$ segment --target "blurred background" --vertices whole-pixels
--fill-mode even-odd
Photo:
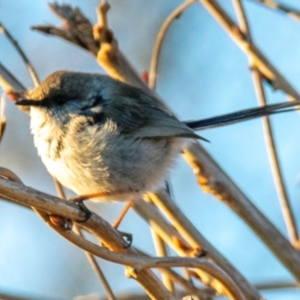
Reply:
[[[158,92],[181,120],[198,119],[256,106],[256,99],[246,57],[203,7],[196,3],[174,22],[165,40],[159,65]],[[0,292],[6,292],[44,299],[71,299],[76,296],[92,293],[104,294],[103,290],[81,250],[64,240],[45,225],[31,210],[0,200]],[[203,193],[197,185],[191,170],[183,160],[179,159],[170,176],[176,202],[211,243],[253,283],[262,283],[274,281],[286,282],[294,280],[291,276],[252,232],[226,207],[211,196]],[[210,140],[205,147],[253,202],[287,236],[270,169],[263,136],[261,119],[220,128],[202,131],[201,135]],[[50,11],[46,1],[0,0],[0,20],[11,32],[29,57],[41,79],[53,72],[60,69],[87,72],[103,72],[90,54],[57,38],[44,36],[29,29],[34,25],[61,23]],[[109,23],[115,34],[121,49],[140,73],[148,69],[153,46],[161,24],[169,13],[183,1],[136,0],[124,1],[110,0]],[[243,1],[249,18],[254,41],[290,82],[299,90],[300,70],[300,23],[250,1]],[[51,194],[56,194],[52,179],[45,169],[36,153],[29,127],[29,117],[7,100],[5,113],[7,120],[7,129],[0,145],[0,165],[13,171],[29,186]],[[300,118],[297,112],[272,116],[277,146],[289,194],[296,217],[300,223],[300,147],[299,138]],[[0,61],[28,88],[33,86],[25,66],[5,37],[0,35]],[[131,211],[121,226],[120,230],[133,233],[133,244],[152,254],[153,249],[149,227]],[[125,278],[123,267],[100,260],[101,265],[115,291],[142,291],[136,282]],[[110,222],[116,218],[123,204],[92,204],[88,206]],[[265,298],[275,300],[286,300],[299,299],[300,291],[290,290],[277,290],[262,293]],[[92,22],[96,22],[95,9],[99,1],[72,0],[72,5],[79,7]],[[286,100],[283,93],[268,87],[267,94],[270,104]],[[230,15],[235,19],[231,1],[220,0]],[[299,1],[280,1],[289,4],[300,10]]]

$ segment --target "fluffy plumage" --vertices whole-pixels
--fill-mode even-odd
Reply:
[[[166,176],[168,171],[188,138],[192,139],[201,138],[184,124],[165,111],[161,103],[147,92],[102,75],[66,72],[60,71],[49,76],[40,86],[26,94],[26,99],[19,104],[31,106],[31,129],[34,136],[34,142],[43,161],[49,172],[65,186],[79,194],[106,193],[110,196],[100,199],[112,200],[126,200],[136,193],[142,193],[155,189]]]

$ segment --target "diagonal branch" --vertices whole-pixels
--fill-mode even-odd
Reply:
[[[239,27],[219,4],[214,0],[199,0],[202,4],[220,24],[222,27],[237,44],[251,59],[254,65],[259,71],[272,85],[275,90],[280,89],[283,91],[293,99],[300,99],[299,93],[297,91],[284,77],[273,65],[265,56],[256,45],[248,40],[246,35],[239,29]]]
[[[294,8],[284,4],[281,4],[273,0],[249,0],[252,2],[260,4],[265,6],[270,9],[283,13],[292,18],[298,21],[300,21],[300,11]]]
[[[186,1],[179,5],[166,19],[160,29],[158,34],[157,35],[156,41],[153,49],[149,72],[149,86],[151,89],[155,89],[157,78],[157,73],[159,58],[163,42],[165,38],[167,32],[169,28],[175,19],[184,11],[190,6],[196,2],[198,0],[186,0]]]
[[[273,178],[281,206],[282,211],[291,242],[295,246],[293,247],[299,248],[299,239],[296,222],[293,213],[284,180],[281,168],[277,151],[275,146],[275,142],[270,120],[268,117],[263,117],[263,123],[266,146],[273,175]],[[251,67],[252,73],[252,77],[258,101],[260,106],[265,106],[267,102],[261,76],[260,74],[253,64],[251,57],[249,57],[249,63]],[[232,0],[239,20],[242,32],[247,36],[249,41],[253,40],[252,39],[246,15],[241,0]]]
[[[135,249],[128,247],[121,234],[108,223],[100,217],[93,213],[87,221],[78,224],[100,239],[101,241],[108,249],[101,247],[90,242],[77,235],[68,229],[55,226],[48,219],[47,214],[57,214],[59,208],[59,215],[74,221],[79,221],[83,213],[77,205],[71,202],[67,202],[25,186],[20,183],[13,182],[6,179],[0,178],[0,196],[8,200],[28,206],[37,208],[40,215],[50,227],[73,243],[87,251],[108,260],[126,265],[127,274],[141,283],[146,290],[149,296],[158,299],[175,299],[163,286],[160,282],[149,269],[150,268],[188,267],[201,269],[208,273],[222,283],[227,295],[233,299],[246,299],[238,286],[221,268],[205,259],[172,257],[162,258],[152,258],[138,255]],[[11,179],[13,176],[6,175]]]

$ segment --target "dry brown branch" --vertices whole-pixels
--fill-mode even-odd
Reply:
[[[291,242],[295,248],[300,248],[299,237],[296,222],[293,213],[288,195],[281,168],[277,151],[275,146],[275,142],[270,120],[269,117],[264,117],[263,120],[264,131],[266,146],[268,152],[270,165],[272,170],[274,183],[276,188],[282,211]],[[267,104],[267,100],[262,82],[262,79],[260,74],[253,64],[251,57],[248,57],[250,68],[252,71],[252,78],[253,82],[259,105],[263,106]],[[241,0],[233,0],[233,2],[240,25],[240,29],[244,34],[250,42],[252,42],[252,38],[245,11],[242,4]]]
[[[70,220],[80,220],[82,215],[85,215],[74,203],[63,201],[59,199],[37,191],[22,185],[0,178],[0,192],[1,198],[25,205],[37,208],[38,209],[38,213],[51,228],[78,246],[91,253],[106,259],[111,260],[107,257],[112,257],[114,262],[119,261],[125,265],[130,265],[127,260],[125,264],[123,259],[126,257],[121,254],[109,251],[105,248],[100,247],[76,235],[69,230],[57,227],[47,220],[47,216],[43,213],[40,214],[39,211],[44,211],[48,214],[58,215]],[[121,234],[102,219],[94,214],[91,217],[86,223],[80,223],[87,229],[101,239],[102,243],[114,250],[119,249],[119,251],[124,253],[132,251],[130,248],[126,249],[127,244],[123,239]],[[150,297],[157,299],[174,299],[172,295],[165,289],[157,278],[153,274],[150,270],[141,270],[134,278],[142,285]],[[132,255],[133,262],[136,261],[136,257]]]
[[[134,208],[149,224],[176,253],[181,256],[188,256],[201,255],[202,251],[201,246],[207,253],[207,257],[211,259],[226,271],[229,276],[239,282],[239,286],[243,291],[246,296],[250,299],[256,299],[255,292],[251,288],[251,286],[227,260],[215,249],[187,219],[183,214],[179,212],[174,202],[170,201],[168,202],[172,205],[172,209],[169,209],[169,215],[176,214],[176,216],[181,216],[178,223],[183,222],[179,227],[184,228],[186,241],[177,230],[162,217],[155,206],[141,200],[136,200],[134,203]],[[198,275],[203,283],[210,286],[218,290],[219,286],[215,284],[214,280],[206,274],[202,272],[197,272]],[[152,200],[158,201],[164,196],[163,200],[161,202],[167,201],[168,196],[165,192],[159,197],[152,195],[150,196]]]
[[[171,269],[159,269],[159,271],[163,274],[167,274],[173,281],[175,283],[182,287],[187,293],[199,296],[201,299],[204,298],[206,299],[208,296],[211,297],[217,293],[211,288],[202,288],[200,289],[195,287],[195,286],[191,280],[187,280]],[[143,256],[150,257],[150,255],[149,255],[144,252],[140,250],[137,250],[139,254]],[[184,268],[186,269],[184,270],[190,270],[188,269]]]
[[[263,5],[267,7],[268,8],[281,12],[294,19],[297,21],[300,21],[300,11],[296,9],[289,6],[283,4],[279,4],[279,3],[273,0],[249,0],[252,2],[258,3]]]
[[[24,62],[35,85],[36,86],[40,85],[39,84],[39,80],[36,72],[29,60],[22,49],[17,42],[6,28],[6,26],[5,28],[1,22],[0,23],[0,32],[2,32],[9,40],[13,45],[21,57]]]
[[[254,65],[259,71],[272,85],[275,90],[280,89],[290,96],[293,100],[300,99],[299,95],[295,88],[289,83],[264,55],[255,44],[248,41],[246,37],[239,28],[239,27],[218,3],[214,0],[199,0],[202,4],[220,24],[222,27],[237,44],[251,59]]]
[[[31,206],[36,206],[34,202],[33,203],[29,202],[28,205]],[[58,211],[59,213],[60,209],[59,207],[55,214],[59,214]],[[65,217],[69,219],[70,219],[70,216],[63,216]],[[10,197],[6,198],[7,200],[11,200],[8,198]],[[38,207],[40,208],[38,209],[43,209],[43,206],[42,208]],[[61,196],[64,196],[62,193]],[[86,249],[84,247],[81,248]],[[17,83],[17,82],[15,79],[16,83]],[[23,203],[18,203],[21,204]],[[4,74],[6,74],[5,72]],[[79,220],[78,218],[77,220]],[[79,244],[78,245],[79,247]]]
[[[0,22],[0,30],[2,30],[5,35],[14,46],[24,62],[35,85],[38,86],[40,82],[36,72],[34,68],[27,57],[22,49],[17,42],[13,37],[9,31]],[[113,293],[100,267],[97,263],[96,259],[89,253],[85,251],[85,254],[88,260],[96,274],[103,286],[108,298],[111,300],[115,300]],[[1,98],[1,102],[2,106],[0,108],[0,142],[3,135],[6,123],[4,117],[4,109],[3,98]],[[55,186],[58,196],[63,199],[66,199],[65,193],[61,184],[57,180],[57,179],[53,177]],[[75,223],[74,228],[78,235],[81,235],[80,227],[79,229]],[[42,214],[34,209],[40,216]]]
[[[216,163],[214,163],[209,154],[204,152],[200,153],[194,145],[189,150],[184,152],[184,156],[191,166],[192,166],[198,182],[204,191],[214,194],[216,198],[227,204],[232,210],[236,212],[261,239],[294,276],[298,280],[300,280],[300,256],[298,251],[294,249],[286,239],[264,215],[253,205],[245,195],[232,181]],[[216,178],[215,174],[223,175]],[[285,248],[285,252],[281,250]],[[193,152],[193,147],[195,148]]]
[[[262,283],[254,285],[259,289],[261,290],[265,290],[282,289],[295,288],[299,289],[299,284],[291,282],[271,282],[267,283]]]
[[[111,76],[124,81],[125,80],[129,83],[136,85],[140,87],[145,87],[144,83],[133,69],[131,66],[121,53],[118,48],[116,41],[113,39],[107,41],[107,32],[109,29],[105,28],[101,28],[103,22],[99,22],[102,24],[96,26],[94,30],[94,35],[96,35],[98,39],[101,43],[99,52],[97,56],[98,61],[106,70]],[[245,290],[253,296],[256,292],[251,291],[251,284],[246,287],[245,283]],[[69,19],[65,18],[63,22],[67,23]],[[246,280],[242,278],[241,282],[246,282]],[[78,10],[76,8],[76,15],[78,14]],[[105,56],[103,53],[103,49],[105,49]],[[64,7],[62,5],[62,10]],[[100,56],[99,53],[102,53]],[[73,20],[73,18],[70,19]],[[231,269],[234,270],[234,268]]]
[[[221,199],[231,207],[246,221],[280,259],[299,281],[300,276],[299,267],[299,254],[291,247],[287,247],[289,258],[278,252],[290,245],[278,232],[251,203],[220,168],[215,163],[212,159],[201,146],[195,144],[189,149],[185,151],[185,156],[198,175],[198,179],[204,188]],[[113,37],[109,42],[108,28],[102,28],[108,25],[106,20],[101,28],[96,26],[94,32],[95,36],[99,35],[100,50],[98,52],[98,43],[93,42],[96,46],[96,52],[98,60],[111,76],[141,87],[145,87],[145,85],[118,49],[117,44]],[[243,49],[252,56],[257,66],[264,76],[273,81],[274,86],[281,88],[291,95],[297,98],[298,94],[293,88],[270,64],[253,45],[248,43],[245,38],[237,29],[238,28],[226,14],[224,15],[215,1],[202,1],[203,4],[219,17],[223,25],[240,44]],[[85,26],[81,33],[80,23],[74,17],[80,15],[77,19],[80,21],[83,20],[82,15],[78,9],[73,13],[71,8],[62,14],[60,8],[57,4],[55,10],[59,12],[67,27],[63,29],[57,29],[59,33],[53,33],[78,45],[83,48],[87,49],[95,55],[90,48],[81,37],[84,30],[90,30],[89,26]],[[243,277],[232,268],[235,273],[235,279],[240,285],[242,292],[247,299],[259,299],[259,295]],[[104,31],[106,41],[101,40]],[[70,234],[70,232],[64,230],[61,234]],[[271,243],[270,239],[277,240],[277,247],[275,242]],[[72,238],[79,239],[72,232]],[[267,234],[272,233],[268,240]],[[91,35],[89,35],[89,41],[87,44],[91,41]],[[249,217],[249,212],[255,215]],[[66,34],[72,32],[71,37]],[[99,246],[95,245],[97,250],[99,251]],[[68,28],[73,26],[76,30]],[[246,208],[245,212],[240,211]],[[258,226],[254,223],[258,221]],[[97,231],[93,232],[97,235]],[[263,227],[267,225],[266,229]]]
[[[67,202],[25,186],[24,185],[0,178],[0,194],[1,198],[28,206],[37,208],[40,215],[50,227],[76,245],[93,254],[108,260],[127,266],[127,275],[137,280],[145,289],[150,296],[156,299],[173,299],[173,296],[167,292],[158,279],[147,269],[152,268],[178,267],[182,266],[202,269],[213,277],[217,279],[226,295],[234,299],[244,299],[243,295],[238,287],[227,274],[214,264],[203,259],[171,257],[165,258],[153,258],[139,257],[137,252],[131,248],[127,248],[127,244],[120,233],[114,229],[111,225],[98,216],[92,213],[90,218],[85,223],[77,223],[100,239],[103,244],[111,250],[98,246],[88,241],[68,230],[53,225],[48,219],[48,215],[59,215],[65,218],[76,222],[82,220],[83,213],[77,205],[71,202]]]
[[[115,300],[117,299],[114,294],[100,266],[97,262],[95,257],[90,253],[86,251],[85,250],[85,254],[89,262],[98,278],[102,285],[106,294],[108,300]],[[80,229],[77,225],[78,224],[74,224],[74,230],[77,235],[84,238],[84,236],[81,230]]]
[[[229,201],[236,198],[234,196],[231,200],[227,199],[229,198],[230,193],[226,192],[227,187],[232,187],[231,180],[226,176],[224,178],[225,173],[220,169],[218,173],[214,172],[212,175],[212,180],[207,180],[205,173],[200,171],[198,182],[201,184],[203,182],[202,186],[205,186],[205,190],[209,192],[215,192],[219,190],[215,195],[222,195],[221,199],[225,202],[225,203]],[[246,204],[244,201],[245,207],[250,207],[255,208],[256,216],[260,216],[261,220],[258,224],[262,224],[262,226],[258,226],[255,222],[255,220],[250,220],[244,216],[243,218],[256,233],[260,236],[269,247],[272,243],[271,239],[268,233],[266,232],[264,224],[271,225],[273,233],[276,232],[280,235],[279,240],[284,239],[278,230],[253,206],[248,199]],[[226,13],[215,1],[211,1],[209,4],[208,1],[203,1],[203,3],[206,7],[229,32],[229,33],[233,33],[233,29],[237,29],[237,27],[231,19]],[[191,151],[187,150],[185,151],[186,155],[185,156],[192,166],[195,161],[196,164],[201,162],[201,168],[195,168],[193,172],[199,173],[199,169],[209,171],[209,167],[208,164],[213,161],[210,157],[207,164],[207,157],[203,160],[198,161],[199,158],[194,161],[195,157]],[[241,203],[237,197],[237,201],[234,205],[232,202],[232,208],[242,217],[242,215],[238,212],[242,210],[237,208]],[[280,248],[282,244],[278,243],[275,249],[272,250],[277,257],[281,256],[281,252]],[[225,185],[219,188],[213,183],[219,181],[217,178],[224,179],[220,181]],[[289,265],[288,269],[292,267],[291,261],[289,264],[288,262],[288,257],[284,257],[285,265]],[[299,253],[290,248],[290,250],[293,252],[295,257],[299,260]],[[193,145],[194,151],[201,153],[199,150],[199,146]],[[247,35],[243,35],[244,41],[248,43]],[[253,55],[251,55],[251,52],[246,52],[253,61]],[[298,269],[296,277],[299,281],[299,271]],[[158,71],[153,68],[152,72],[156,73]],[[271,64],[267,61],[265,61],[266,65]],[[223,181],[227,177],[226,183]],[[234,193],[231,195],[236,195],[239,193]],[[270,228],[267,225],[266,228]],[[154,81],[152,84],[155,85]],[[246,199],[245,195],[243,198]],[[158,64],[153,64],[156,66]],[[278,77],[281,78],[281,75]],[[285,82],[285,79],[282,81]],[[286,244],[286,241],[283,242]],[[272,65],[272,69],[274,68]],[[294,273],[295,276],[295,270]]]
[[[156,41],[154,45],[151,62],[150,64],[149,75],[149,81],[148,85],[150,89],[155,89],[156,84],[157,80],[157,73],[159,58],[162,46],[162,44],[165,38],[165,36],[169,28],[175,19],[185,10],[190,6],[196,2],[198,0],[186,0],[186,1],[179,5],[166,19],[160,29],[157,35]]]
[[[24,86],[21,83],[0,63],[0,85],[6,93],[8,93],[12,91],[16,92],[20,92],[25,90]]]
[[[262,226],[258,226],[250,220],[251,224],[249,224],[249,217],[243,214],[239,214],[255,231],[259,237],[264,238],[263,240],[277,256],[293,274],[298,279],[300,279],[300,269],[296,268],[288,256],[282,254],[281,247],[283,242],[288,247],[292,254],[293,259],[294,259],[300,262],[300,258],[299,253],[294,250],[280,233],[251,203],[243,194],[243,201],[236,199],[236,203],[232,204],[232,199],[235,199],[232,195],[237,195],[242,194],[235,184],[228,177],[221,168],[218,168],[218,172],[213,172],[213,182],[206,180],[206,187],[210,186],[209,191],[217,196],[221,192],[222,197],[220,197],[227,205],[229,201],[231,203],[230,207],[234,209],[234,211],[239,212],[237,208],[241,202],[247,207],[252,208],[251,212],[256,213],[255,215],[259,220]],[[197,154],[206,153],[204,149],[199,145],[193,144],[194,145],[184,152],[191,157],[187,159],[193,167],[193,161],[197,156]],[[216,164],[210,156],[205,155],[205,161],[201,160],[201,167],[209,173],[215,169],[211,168],[212,164]],[[270,233],[265,231],[264,224],[268,224],[267,228],[270,228],[274,235],[271,235],[272,242],[268,236]],[[219,180],[225,184],[220,191],[214,183]],[[273,238],[277,233],[279,236],[280,244],[275,244],[275,248],[274,245]],[[225,191],[231,190],[234,185],[236,190],[232,194]],[[206,172],[202,172],[202,179],[204,179]],[[131,69],[131,64],[126,67]],[[115,74],[111,73],[109,74],[112,76]],[[105,71],[109,73],[109,69]],[[116,73],[119,70],[115,70]]]
[[[156,254],[156,256],[161,257],[167,257],[168,255],[167,247],[165,243],[161,237],[151,228],[150,227],[153,242]],[[173,282],[168,273],[163,273],[161,274],[162,278],[162,281],[165,287],[174,294],[175,294],[175,287]]]
[[[148,85],[150,89],[155,89],[156,77],[157,73],[156,72],[158,65],[158,60],[159,54],[161,50],[162,43],[165,37],[166,32],[174,20],[187,8],[192,4],[196,2],[196,0],[187,0],[174,10],[166,20],[160,31],[157,36],[157,40],[154,46],[153,54],[154,60],[152,58],[149,73],[149,78]],[[156,234],[154,230],[152,230],[153,239],[156,250],[159,256],[167,256],[167,253],[164,244],[163,240]],[[168,289],[173,289],[172,283],[167,278],[163,277],[163,281],[165,282],[165,285],[171,287]]]
[[[5,94],[2,94],[0,98],[0,143],[3,137],[6,126],[5,109]]]
[[[141,294],[120,294],[122,295],[118,295],[118,300],[149,300],[149,298],[147,295]],[[201,297],[195,298],[196,299],[207,300],[211,300],[216,299],[211,297],[213,296],[202,293]],[[178,295],[178,299],[182,299],[186,294],[187,293],[179,292]],[[102,298],[90,299],[86,299],[89,300],[107,300],[107,298],[104,298],[100,297]],[[82,299],[77,299],[80,300],[85,300],[84,298]],[[189,295],[193,295],[195,294],[191,294]],[[77,300],[76,298],[75,300]]]

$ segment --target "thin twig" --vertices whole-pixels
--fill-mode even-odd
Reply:
[[[296,21],[300,21],[300,11],[296,9],[284,4],[280,4],[277,2],[273,0],[249,0],[252,2],[258,3],[263,5],[269,8],[279,12],[283,13],[292,18],[296,20]]]
[[[153,274],[142,270],[146,268],[151,268],[180,266],[200,268],[212,275],[223,283],[223,290],[229,294],[240,294],[240,291],[229,277],[215,265],[207,264],[205,260],[194,259],[190,258],[152,258],[138,257],[136,252],[131,248],[126,248],[126,243],[123,239],[121,234],[114,229],[109,223],[93,213],[91,213],[91,217],[85,222],[79,224],[100,239],[104,245],[110,249],[119,253],[109,251],[108,249],[98,246],[67,230],[53,225],[48,219],[47,214],[59,215],[66,218],[77,221],[81,214],[81,210],[73,203],[61,200],[60,199],[37,191],[24,185],[0,178],[0,195],[5,199],[15,202],[38,208],[38,213],[46,222],[49,226],[61,234],[69,240],[87,251],[103,258],[134,268],[127,270],[129,275],[134,277],[145,286],[146,285],[150,294],[162,293],[166,298],[161,299],[173,299],[166,291]],[[160,289],[151,291],[151,286],[160,284]],[[243,299],[241,295],[241,298],[232,298],[235,299]],[[59,207],[59,213],[56,211]]]
[[[125,203],[125,205],[122,210],[120,214],[119,214],[117,218],[112,224],[113,227],[117,229],[130,209],[131,207],[132,209],[132,206],[134,199],[131,200]]]
[[[62,199],[66,200],[66,197],[65,192],[61,184],[57,179],[53,177],[54,183],[56,190],[58,196]]]
[[[0,21],[0,31],[7,37],[19,54],[24,62],[25,62],[26,66],[33,81],[35,86],[38,86],[39,84],[39,80],[36,72],[29,60],[22,49],[19,45],[18,43],[13,37],[3,24]]]
[[[97,11],[96,9],[98,23],[100,27],[108,28],[108,21],[107,14],[110,8],[110,7],[109,3],[105,0],[102,0],[99,5]]]
[[[12,75],[0,62],[0,85],[6,93],[8,93],[12,91],[20,92],[25,91],[25,87],[18,81],[14,75]]]
[[[148,85],[150,89],[155,89],[156,83],[158,65],[159,57],[161,50],[162,44],[164,40],[166,34],[170,26],[176,18],[180,15],[191,5],[198,0],[187,0],[180,5],[167,17],[157,35],[157,38],[154,47],[151,60],[149,74],[149,78]],[[151,230],[152,236],[154,243],[157,255],[160,256],[167,256],[167,250],[164,242],[158,234],[152,229]],[[171,280],[167,277],[163,276],[163,280],[170,290],[174,291],[174,286]]]
[[[92,268],[102,285],[107,296],[108,300],[116,300],[116,298],[104,274],[101,269],[99,264],[94,256],[90,253],[86,251],[84,251],[85,255],[89,262]],[[55,178],[54,177],[54,182],[58,196],[62,199],[66,200],[66,196],[63,188],[59,181]],[[80,228],[79,228],[77,224],[73,224],[73,227],[76,234],[82,237],[84,237],[82,232]]]
[[[0,98],[0,143],[3,137],[6,126],[5,110],[5,106],[6,102],[5,103],[6,97],[5,99],[5,94],[3,93]]]
[[[24,52],[17,42],[6,28],[0,23],[0,28],[10,41],[16,49],[24,62],[35,85],[35,86],[39,86],[40,82],[36,72],[33,66]],[[95,258],[89,253],[85,251],[85,254],[88,260],[96,274],[103,286],[108,298],[111,300],[116,300],[111,289]],[[59,197],[66,200],[66,195],[60,182],[55,178],[53,177],[56,190]],[[2,126],[1,126],[4,121],[2,123],[1,112],[0,110],[0,142],[1,140],[1,132]],[[77,234],[81,234],[80,230],[75,224],[75,229],[77,232]],[[42,215],[39,211],[35,210],[40,216]],[[3,127],[4,129],[4,124]]]
[[[284,91],[291,100],[300,99],[300,95],[297,91],[284,77],[273,65],[256,46],[255,44],[249,42],[244,34],[239,29],[239,27],[220,5],[218,4],[216,0],[198,0],[211,14],[220,24],[221,26],[237,44],[238,46],[252,58],[253,63],[270,83],[271,83],[274,89],[280,89]]]
[[[251,202],[241,190],[230,180],[229,176],[225,174],[218,164],[213,161],[208,153],[203,151],[200,153],[194,143],[189,149],[189,151],[184,151],[184,156],[191,166],[199,184],[205,192],[211,193],[218,199],[226,204],[242,218],[257,235],[269,248],[293,275],[300,281],[300,253],[292,247],[292,246],[282,234],[260,210],[255,206]],[[219,174],[217,181],[215,174]]]
[[[168,255],[167,248],[165,243],[163,239],[150,227],[152,238],[156,253],[156,256],[161,257],[167,257]],[[173,293],[174,295],[175,293],[175,288],[174,284],[172,280],[167,273],[162,273],[162,280],[167,289]]]
[[[108,300],[115,300],[117,299],[114,294],[102,270],[95,257],[90,253],[86,251],[84,251],[87,258],[94,271],[102,285],[104,289]],[[84,237],[83,233],[77,225],[78,224],[74,224],[74,229],[75,233],[81,237]]]
[[[211,157],[207,157],[206,152],[202,147],[198,145],[195,145],[185,153],[189,153],[189,161],[193,164],[201,162],[201,171],[197,173],[202,175],[200,176],[201,182],[206,184],[206,190],[209,190],[211,193],[219,195],[220,191],[225,204],[227,200],[230,203],[232,208],[236,203],[231,203],[239,199],[236,199],[241,196],[241,191],[237,189],[233,182],[229,179],[223,171],[218,168],[215,168],[215,163]],[[123,69],[120,73],[124,76],[124,66],[130,70],[131,66],[126,65],[127,62],[123,60],[123,56],[118,56],[114,60],[121,64],[116,63],[111,67],[114,68],[115,66],[115,70],[110,74],[113,76],[119,71],[118,67],[123,64]],[[242,195],[242,201],[244,204],[244,208],[251,204],[247,198]],[[256,295],[251,288],[250,284],[248,288],[252,291],[247,294],[249,295],[254,293],[255,294],[254,298],[248,297],[254,300]],[[223,186],[221,190],[216,186],[216,182],[220,182]],[[202,156],[204,160],[208,160],[203,162],[199,161],[198,155]],[[266,65],[264,70],[266,74],[272,75],[272,72],[267,73],[268,69]],[[230,192],[228,196],[230,197],[226,196],[226,191],[228,188]],[[247,220],[248,216],[242,216]],[[115,51],[114,54],[119,55]],[[259,215],[255,217],[259,219]],[[240,280],[241,282],[245,282],[244,280]],[[133,81],[127,80],[131,83]],[[211,177],[214,180],[210,180]],[[272,235],[271,238],[275,238]],[[244,289],[246,293],[248,291]],[[138,83],[137,85],[142,86]],[[125,75],[126,81],[127,79]],[[207,177],[204,175],[208,175]],[[260,229],[264,227],[262,226]],[[262,236],[260,233],[260,237]]]
[[[298,284],[294,282],[283,282],[277,281],[279,282],[270,282],[255,284],[256,287],[260,290],[269,290],[286,289],[295,289],[293,288],[299,289],[299,284]]]
[[[168,276],[172,279],[174,283],[176,283],[186,290],[188,292],[192,294],[196,294],[197,295],[202,296],[202,289],[200,292],[198,288],[197,289],[194,285],[190,280],[187,280],[174,271],[170,269],[164,269],[159,269],[160,272],[164,274],[168,274]],[[150,255],[139,249],[137,249],[135,248],[139,254],[144,256],[147,257],[151,257]],[[210,295],[215,294],[215,291],[211,288],[207,288],[205,289],[210,291],[209,292]],[[207,291],[205,294],[206,297],[207,293]]]
[[[155,205],[138,199],[134,203],[134,208],[139,214],[161,237],[179,256],[190,256],[197,255],[202,253],[200,245],[204,247],[208,254],[208,258],[212,260],[225,270],[227,274],[237,282],[245,295],[250,299],[260,299],[260,297],[256,295],[255,290],[251,290],[252,287],[226,259],[210,244],[192,224],[186,230],[190,234],[188,237],[188,243],[185,242],[176,229],[163,218],[161,216]],[[221,294],[223,293],[222,288],[215,280],[203,272],[204,271],[196,270],[199,277],[204,284],[210,286],[215,290]],[[183,221],[182,226],[186,228],[188,221],[186,217],[182,217],[179,222]],[[170,200],[173,204],[172,210],[173,209],[178,213],[175,203]],[[168,196],[165,192],[163,200],[164,203]]]
[[[265,141],[271,167],[273,175],[273,178],[277,192],[281,208],[290,240],[294,247],[299,248],[300,246],[299,241],[299,237],[296,223],[294,215],[291,206],[286,187],[280,165],[278,154],[276,149],[274,137],[269,117],[264,117],[263,120]],[[248,56],[249,63],[251,67],[252,73],[252,77],[258,101],[260,106],[265,106],[267,103],[261,76],[259,72],[253,64],[252,57]],[[234,5],[239,22],[240,22],[241,30],[250,42],[252,42],[252,38],[245,11],[242,4],[241,0],[233,0]]]
[[[186,0],[186,1],[179,5],[166,19],[160,29],[157,35],[157,36],[152,53],[152,56],[150,64],[149,75],[149,80],[148,84],[150,89],[155,89],[157,78],[158,63],[161,50],[163,41],[164,41],[165,37],[166,34],[169,28],[175,19],[181,14],[190,6],[196,2],[198,0]]]

